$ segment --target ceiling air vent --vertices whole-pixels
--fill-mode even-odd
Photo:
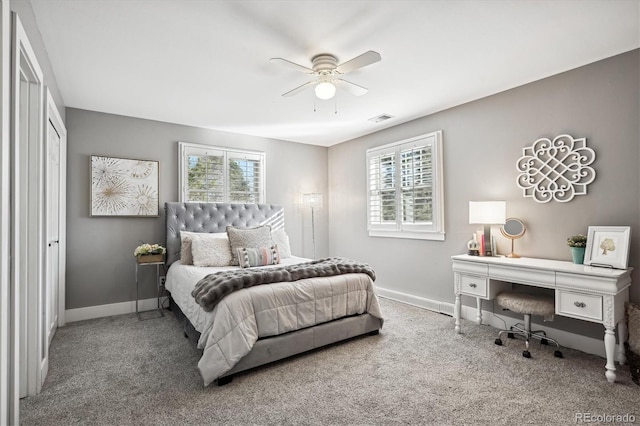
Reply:
[[[375,117],[369,119],[369,121],[371,121],[375,123],[379,123],[383,121],[385,121],[391,118],[393,118],[394,117],[388,114],[382,114]]]

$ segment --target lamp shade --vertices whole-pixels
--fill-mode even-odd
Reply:
[[[315,208],[321,208],[323,203],[323,198],[321,193],[306,193],[308,194],[303,194],[303,203],[306,207]]]
[[[333,98],[336,92],[336,87],[330,82],[325,81],[318,83],[315,87],[315,93],[318,98],[323,100],[327,100]]]
[[[504,224],[506,220],[506,201],[469,201],[469,224]]]

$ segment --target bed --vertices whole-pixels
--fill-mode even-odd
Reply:
[[[205,304],[199,296],[193,297],[207,280],[221,275],[209,275],[217,272],[235,274],[256,274],[267,275],[286,270],[296,271],[310,263],[332,262],[337,259],[309,260],[288,254],[288,240],[282,241],[284,230],[283,206],[268,204],[190,203],[170,202],[165,204],[167,263],[166,289],[169,295],[170,307],[181,324],[185,334],[203,353],[198,365],[205,386],[214,383],[221,385],[229,383],[236,373],[358,336],[378,334],[383,322],[371,272],[361,269],[346,269],[339,275],[304,278],[289,282],[280,282],[243,288],[227,295],[214,307]],[[252,232],[269,227],[274,237],[278,231],[281,257],[279,264],[244,269],[234,265],[212,266],[195,258],[187,260],[181,236],[194,236],[193,253],[200,256],[203,251],[202,239],[219,244],[218,238],[226,239],[228,225],[235,232]],[[181,259],[181,249],[186,264]]]

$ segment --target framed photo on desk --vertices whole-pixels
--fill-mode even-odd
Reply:
[[[630,234],[631,230],[629,226],[590,226],[588,229],[587,241],[584,262],[585,265],[610,267],[617,269],[626,269],[628,264],[630,240]]]

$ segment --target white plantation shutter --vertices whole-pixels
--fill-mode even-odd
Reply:
[[[433,196],[432,185],[433,181],[432,176],[432,145],[414,144],[414,146],[401,146],[401,198],[402,220],[402,224],[431,224],[433,221],[432,206]]]
[[[396,155],[395,151],[380,150],[368,155],[369,173],[369,223],[380,229],[385,229],[392,230],[396,229],[396,216],[397,212],[396,201],[395,173],[396,161]]]
[[[265,154],[260,152],[234,150],[180,142],[179,147],[180,154],[179,177],[179,183],[181,202],[223,202],[260,203],[264,202],[265,186],[264,178],[265,166]]]
[[[259,203],[262,199],[262,190],[263,186],[262,177],[262,159],[259,155],[235,152],[229,152],[228,156],[229,170],[229,199],[237,202],[254,203]]]
[[[186,156],[187,175],[186,196],[185,201],[198,202],[213,202],[224,199],[225,186],[224,155],[224,151],[208,150],[191,150]]]
[[[367,151],[368,209],[368,227],[370,236],[382,236],[427,239],[444,240],[443,189],[441,159],[441,132],[435,132],[371,149]]]

